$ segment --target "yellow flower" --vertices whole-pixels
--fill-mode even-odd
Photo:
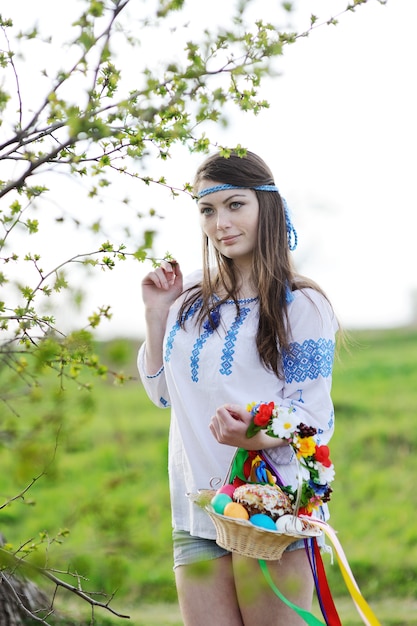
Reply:
[[[305,515],[310,515],[319,507],[315,503],[310,500],[306,505],[302,507],[302,513]]]
[[[295,443],[297,450],[297,458],[308,457],[313,456],[315,452],[316,447],[316,443],[312,437],[308,437],[302,438],[298,437]]]

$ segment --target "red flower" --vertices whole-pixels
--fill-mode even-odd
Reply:
[[[274,402],[271,402],[267,404],[260,404],[258,411],[253,420],[255,425],[261,427],[266,426],[272,417],[272,413],[274,409]]]
[[[312,514],[312,509],[307,506],[305,507],[300,507],[298,513],[298,515],[302,515],[311,516]]]
[[[319,462],[325,467],[329,467],[333,464],[332,463],[329,457],[330,451],[329,452],[329,448],[327,445],[318,446],[316,447],[315,456],[315,460]]]

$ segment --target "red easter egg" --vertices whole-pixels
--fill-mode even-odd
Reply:
[[[226,494],[231,497],[233,497],[233,494],[235,490],[235,486],[232,484],[225,484],[217,490],[217,493],[221,493]]]

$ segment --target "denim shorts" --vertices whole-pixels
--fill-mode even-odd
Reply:
[[[189,531],[178,530],[174,530],[172,534],[173,542],[174,569],[181,565],[186,565],[218,558],[231,553],[218,545],[215,540],[207,539],[190,535]],[[299,549],[305,549],[305,544],[303,539],[296,541],[288,546],[285,551],[287,552]],[[325,540],[323,534],[317,538],[318,546],[322,548],[325,544]]]

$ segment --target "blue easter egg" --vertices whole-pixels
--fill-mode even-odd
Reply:
[[[216,513],[221,514],[223,514],[225,508],[227,504],[233,502],[232,498],[228,495],[224,493],[217,493],[213,497],[211,501],[211,505]]]
[[[272,518],[264,514],[254,514],[254,515],[250,517],[249,521],[256,526],[266,529],[271,530],[275,530],[276,532],[276,527],[275,523]]]

